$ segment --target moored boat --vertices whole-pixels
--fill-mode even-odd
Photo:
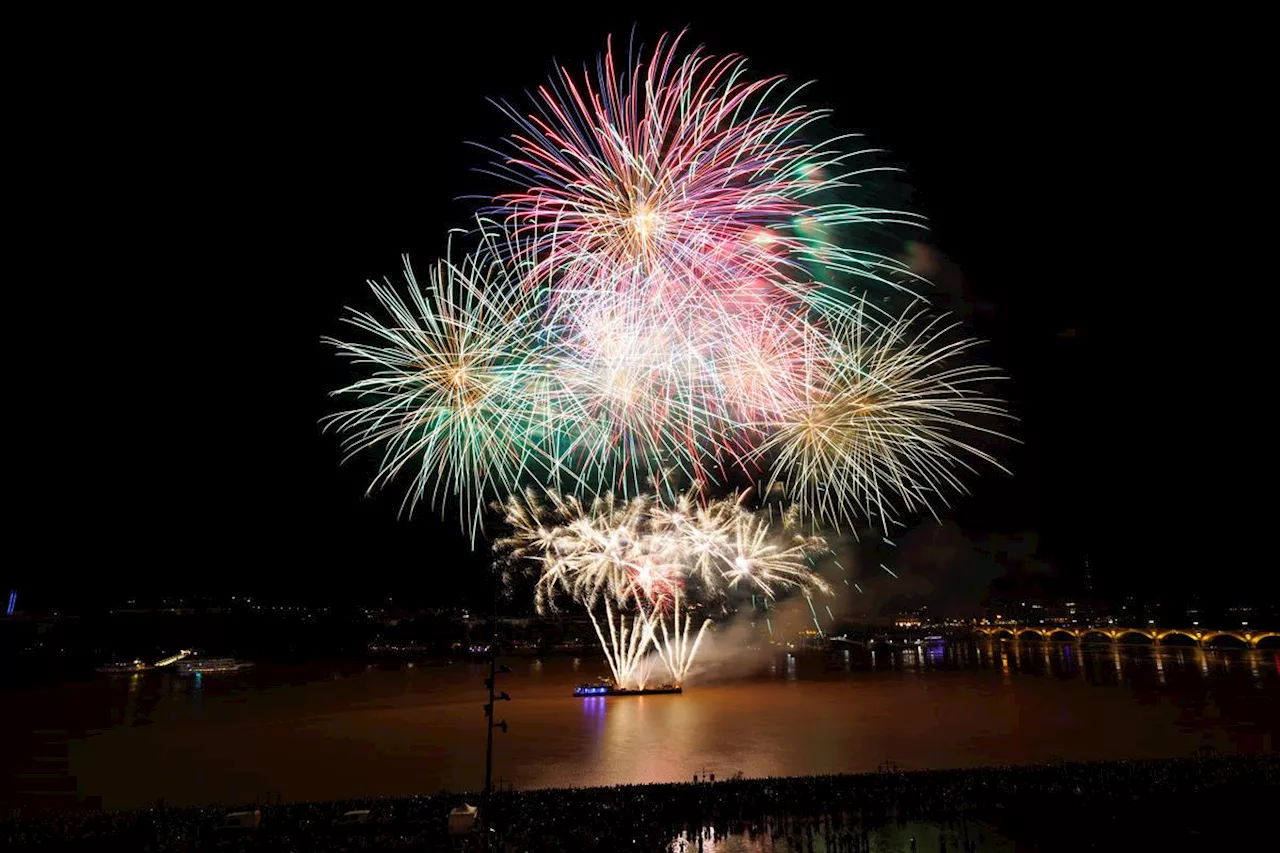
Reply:
[[[189,658],[177,662],[173,669],[180,674],[197,674],[235,672],[253,666],[250,662],[239,661],[231,658]]]

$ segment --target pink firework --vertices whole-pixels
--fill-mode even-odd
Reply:
[[[742,57],[714,58],[698,48],[682,56],[679,38],[662,37],[654,50],[619,67],[609,45],[594,77],[560,68],[553,82],[536,90],[535,109],[528,115],[503,107],[520,129],[509,137],[510,153],[497,167],[519,187],[496,198],[529,286],[549,293],[547,327],[556,331],[579,428],[573,452],[586,460],[591,478],[623,489],[655,459],[672,460],[696,480],[716,479],[716,472],[735,467],[755,474],[750,447],[759,433],[803,396],[803,367],[823,333],[808,320],[832,295],[816,282],[835,271],[898,286],[902,267],[886,258],[829,241],[834,228],[904,220],[904,214],[829,200],[848,191],[867,170],[849,165],[861,152],[840,153],[838,140],[811,140],[823,112],[803,107],[781,77],[748,79]]]
[[[794,141],[797,131],[815,115],[800,108],[760,109],[770,91],[781,79],[740,80],[741,58],[716,59],[696,50],[682,60],[677,54],[679,39],[662,38],[649,60],[619,72],[611,48],[605,52],[598,80],[577,79],[561,67],[557,84],[538,89],[538,112],[523,119],[509,109],[523,129],[510,138],[516,150],[504,165],[525,184],[521,190],[500,196],[516,235],[537,258],[539,272],[556,275],[559,294],[596,290],[602,277],[618,288],[646,287],[656,276],[689,284],[731,285],[739,279],[771,275],[779,263],[779,238],[770,227],[783,224],[807,209],[801,199],[810,184],[804,166],[813,149]]]
[[[881,167],[853,165],[866,151],[841,151],[845,137],[813,140],[825,111],[805,108],[781,76],[750,80],[742,56],[712,57],[699,48],[680,56],[680,38],[662,37],[653,52],[619,69],[609,42],[594,79],[559,68],[553,82],[536,90],[535,111],[525,116],[508,104],[503,109],[521,128],[508,139],[511,151],[496,167],[520,187],[496,199],[518,243],[534,260],[531,282],[550,285],[558,299],[594,294],[603,286],[644,292],[670,284],[733,291],[744,282],[768,283],[773,299],[811,293],[814,265],[838,269],[888,284],[905,270],[902,265],[878,255],[829,242],[826,234],[845,225],[920,222],[901,212],[848,203],[849,191]]]

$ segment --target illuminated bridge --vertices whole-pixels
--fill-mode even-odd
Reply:
[[[994,639],[1006,635],[1014,641],[1028,635],[1035,636],[1045,640],[1070,642],[1101,641],[1117,644],[1142,638],[1155,646],[1172,637],[1192,640],[1198,646],[1202,647],[1220,638],[1234,639],[1250,648],[1258,648],[1261,642],[1271,638],[1280,639],[1280,631],[1227,630],[1171,628],[1158,629],[1154,627],[1140,628],[1110,626],[1089,626],[1077,627],[1055,626],[990,625],[974,627],[975,633]]]

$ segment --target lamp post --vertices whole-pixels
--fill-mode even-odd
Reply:
[[[486,721],[486,741],[485,774],[481,808],[481,826],[487,831],[490,825],[490,805],[492,790],[493,734],[495,728],[501,728],[504,734],[508,731],[506,720],[494,721],[495,701],[510,701],[511,697],[503,690],[495,694],[496,676],[510,673],[511,669],[505,665],[499,666],[497,660],[499,651],[498,630],[499,623],[498,612],[498,579],[495,572],[494,589],[493,633],[489,649],[490,663],[489,675],[484,682],[488,692],[488,701],[484,706]]]
[[[489,691],[489,700],[484,709],[488,724],[487,729],[485,778],[483,797],[486,806],[492,789],[493,730],[499,727],[505,735],[507,731],[507,724],[506,720],[494,721],[494,701],[510,701],[511,697],[504,691],[499,691],[496,696],[494,687],[496,675],[511,673],[510,667],[505,666],[497,667],[491,661],[490,674],[484,681]],[[496,648],[493,655],[496,660]]]

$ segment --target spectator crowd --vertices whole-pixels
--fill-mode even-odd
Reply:
[[[448,813],[463,803],[479,804],[478,795],[449,794],[198,808],[156,808],[113,812],[17,813],[0,820],[0,849],[7,851],[262,851],[266,853],[320,853],[374,850],[437,851],[490,848],[517,851],[700,851],[714,838],[741,836],[752,850],[809,853],[869,853],[872,829],[892,822],[925,822],[941,828],[938,852],[967,853],[984,849],[986,827],[997,826],[1024,849],[1052,850],[1117,849],[1123,844],[1158,841],[1161,828],[1169,834],[1160,853],[1175,849],[1215,849],[1234,832],[1274,844],[1271,816],[1280,788],[1280,754],[1164,760],[1010,766],[963,770],[904,772],[891,769],[874,774],[698,781],[690,783],[503,792],[494,796],[489,831],[463,839],[449,835]],[[228,812],[257,809],[262,817],[256,829],[224,827]],[[1197,839],[1196,832],[1212,832],[1214,837]]]

